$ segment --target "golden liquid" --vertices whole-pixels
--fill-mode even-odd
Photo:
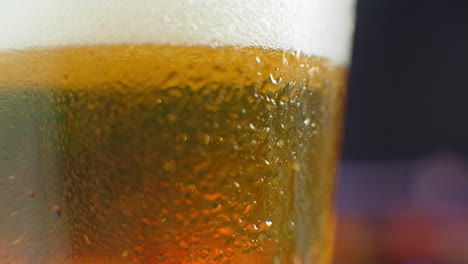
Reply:
[[[1,219],[6,223],[0,227],[0,256],[16,263],[174,263],[319,263],[328,263],[333,225],[330,210],[342,111],[345,71],[324,59],[304,56],[297,52],[255,48],[178,47],[150,45],[118,45],[112,46],[69,47],[0,53],[0,107],[2,157],[1,180],[7,183],[0,186]]]

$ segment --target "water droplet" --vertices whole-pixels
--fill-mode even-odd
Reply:
[[[299,60],[300,62],[301,56],[301,50],[297,49],[293,54],[298,62]]]
[[[300,171],[301,167],[299,163],[298,162],[294,162],[293,165],[293,170],[296,171]]]
[[[309,76],[312,77],[316,77],[319,72],[320,72],[320,68],[315,66],[316,67],[311,67],[308,71]]]
[[[15,240],[12,242],[12,245],[16,245],[22,242],[23,239],[21,238],[19,238]]]
[[[126,249],[123,253],[122,251],[121,257],[125,258],[128,257],[128,252]]]
[[[188,136],[184,134],[181,134],[177,136],[177,141],[182,142],[186,142],[188,138]]]
[[[176,162],[174,160],[170,160],[170,161],[165,162],[163,166],[164,170],[169,171],[174,171],[176,168]]]
[[[261,62],[261,59],[257,56],[256,55],[255,59],[258,64],[262,63]]]
[[[140,253],[144,252],[144,251],[143,247],[139,246],[135,246],[137,247],[134,247],[135,252]]]
[[[18,212],[17,211],[13,211],[9,213],[9,216],[13,217],[18,215]]]
[[[84,237],[83,238],[88,245],[91,245],[92,244],[88,236],[86,234],[82,236]]]
[[[210,135],[206,134],[205,134],[203,139],[203,143],[206,145],[208,145],[210,143],[210,139],[211,139]]]
[[[253,130],[255,130],[256,129],[254,125],[251,123],[249,123],[249,127]]]
[[[241,109],[241,112],[244,114],[247,112],[246,109],[242,108],[244,109]]]
[[[220,228],[218,232],[219,232],[219,234],[226,236],[231,236],[234,232],[234,230],[230,227],[222,227],[224,228]]]
[[[282,60],[283,64],[287,67],[289,66],[289,63],[286,57],[286,52],[284,52],[283,55]]]
[[[264,162],[266,165],[270,165],[270,162],[269,161],[265,159]]]
[[[272,225],[272,221],[268,220],[266,222],[265,220],[265,224],[268,226],[266,227],[270,227]]]
[[[277,79],[274,78],[272,74],[269,75],[270,79],[270,80],[273,85],[277,85],[281,83],[282,79],[281,77]]]
[[[306,125],[307,126],[311,124],[311,119],[310,118],[306,118],[303,122],[305,126]]]
[[[172,122],[176,120],[177,119],[177,115],[175,114],[168,114],[167,116],[167,120],[170,122]]]
[[[240,188],[240,184],[236,181],[235,180],[233,184],[238,188]]]
[[[189,244],[183,240],[182,239],[179,243],[179,246],[184,249],[185,249],[189,248]]]
[[[25,194],[32,198],[35,197],[36,193],[33,191],[28,191],[26,192],[25,193]]]
[[[62,210],[59,206],[55,205],[52,207],[52,209],[55,213],[57,217],[61,217],[62,215]]]
[[[245,208],[243,212],[245,214],[251,213],[250,212],[252,209],[252,205],[250,204],[248,204]]]
[[[205,194],[204,193],[203,198],[209,201],[213,202],[219,199],[222,195],[219,193],[214,193],[212,194]]]
[[[142,218],[141,221],[146,225],[151,225],[151,224],[150,220],[146,218]]]

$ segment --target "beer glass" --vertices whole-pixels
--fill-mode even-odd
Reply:
[[[5,0],[0,5],[0,263],[224,263],[228,264],[255,263],[329,263],[333,233],[332,194],[341,127],[346,71],[353,22],[353,0],[105,0]]]

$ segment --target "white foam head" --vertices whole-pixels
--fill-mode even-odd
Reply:
[[[19,49],[65,45],[115,44],[128,43],[140,44],[149,43],[181,45],[214,45],[261,46],[282,49],[298,49],[307,54],[326,57],[340,64],[348,64],[350,45],[354,24],[354,0],[111,0],[0,0],[0,50]]]

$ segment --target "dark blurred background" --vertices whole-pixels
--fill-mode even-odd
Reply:
[[[384,264],[388,263],[429,264],[468,264],[468,17],[468,1],[447,0],[443,1],[391,0],[359,0],[357,8],[357,22],[349,88],[343,158],[338,186],[337,205],[339,218],[335,264]]]

